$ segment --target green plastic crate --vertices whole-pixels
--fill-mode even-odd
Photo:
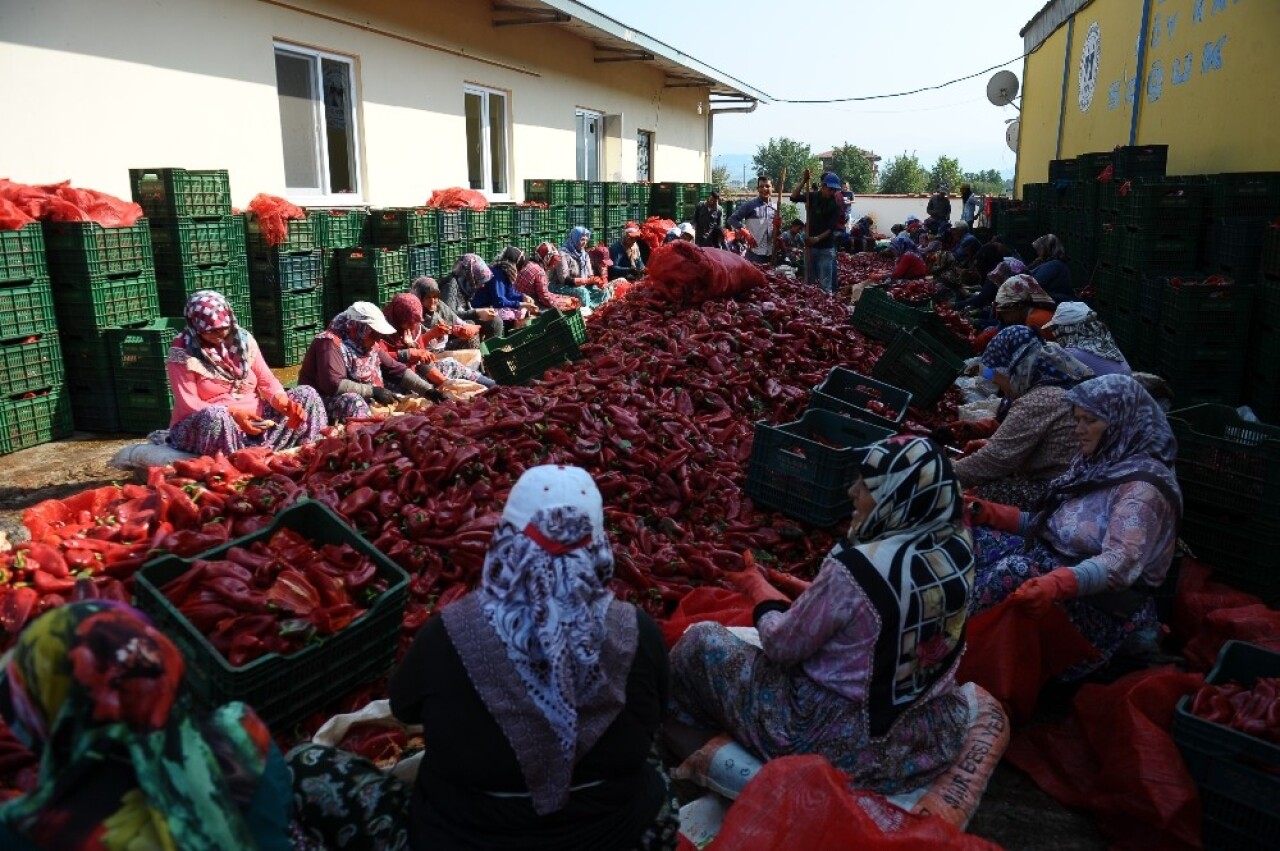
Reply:
[[[627,184],[620,182],[605,182],[603,185],[603,203],[607,206],[623,206],[628,203],[627,192]]]
[[[567,205],[583,205],[587,204],[587,181],[573,180],[564,182],[568,185]]]
[[[224,170],[189,170],[178,168],[139,168],[130,170],[132,198],[143,208],[145,214],[154,224],[182,217],[221,217],[232,213],[228,171]]]
[[[1161,178],[1165,176],[1168,152],[1168,145],[1134,145],[1132,146],[1119,146],[1114,151],[1114,180],[1127,180],[1137,178]]]
[[[378,300],[380,291],[392,288],[397,292],[407,290],[410,282],[408,264],[408,253],[405,247],[393,248],[380,247],[337,250],[341,286],[344,299],[349,302],[362,300],[375,302],[380,306],[386,302]]]
[[[153,252],[149,222],[142,217],[134,225],[127,227],[106,228],[93,222],[44,222],[43,228],[47,259],[51,278],[60,285],[70,281],[98,280],[106,276],[131,275],[141,272],[152,272],[154,267]]]
[[[276,338],[284,337],[286,332],[298,329],[314,329],[324,321],[325,293],[321,288],[313,291],[278,293],[271,297],[258,297],[253,300],[253,313],[258,331]]]
[[[776,510],[790,517],[821,527],[828,527],[847,520],[853,511],[848,491],[857,477],[863,448],[892,435],[895,431],[820,409],[809,409],[795,422],[776,425],[761,421],[756,423],[745,490],[757,506]]]
[[[952,385],[963,369],[963,361],[922,329],[902,330],[873,367],[872,377],[910,392],[915,405],[921,409],[931,408]]]
[[[487,264],[495,262],[498,253],[501,248],[505,247],[505,243],[493,238],[481,238],[470,240],[465,244],[469,253],[474,253]]]
[[[39,222],[32,222],[17,230],[0,230],[0,284],[30,282],[46,278],[48,274],[45,252],[45,244],[42,226]]]
[[[511,203],[490,204],[487,210],[488,218],[488,234],[495,238],[508,238],[515,234],[515,204]]]
[[[118,406],[116,401],[114,385],[110,376],[102,382],[89,375],[74,375],[69,373],[64,386],[64,391],[70,399],[72,422],[76,430],[100,434],[115,434],[121,431]]]
[[[1225,512],[1261,523],[1280,525],[1280,425],[1271,425],[1243,420],[1233,408],[1221,405],[1201,404],[1169,412],[1168,420],[1178,442],[1177,474],[1187,503]]]
[[[439,241],[444,242],[458,242],[467,238],[467,225],[461,210],[437,210]]]
[[[627,199],[628,203],[647,207],[650,199],[651,189],[651,184],[647,183],[632,183],[627,185]]]
[[[316,247],[323,249],[355,247],[364,243],[369,220],[369,213],[363,209],[311,209],[308,216],[312,221]]]
[[[7,397],[62,384],[64,380],[64,366],[58,333],[50,333],[28,341],[20,341],[0,344],[0,397]]]
[[[55,288],[55,300],[57,315],[72,325],[78,322],[86,323],[82,327],[99,330],[151,321],[160,315],[155,274],[151,269],[129,277],[109,278],[94,282],[84,279],[58,282]]]
[[[48,278],[39,278],[29,283],[0,285],[0,340],[13,340],[50,332],[57,329],[52,287]]]
[[[111,329],[105,332],[109,355],[112,363],[120,367],[122,376],[145,374],[153,376],[164,374],[169,350],[173,341],[186,327],[185,319],[178,317],[163,317],[143,325],[130,328]]]
[[[911,394],[904,390],[841,367],[833,367],[824,381],[812,390],[810,408],[827,410],[884,428],[897,431],[911,404]],[[872,403],[877,405],[877,410],[873,411],[869,407]]]
[[[241,258],[243,252],[232,215],[219,218],[207,219],[172,219],[165,227],[153,227],[151,235],[157,271],[172,277],[179,274],[184,267],[230,263]]]
[[[563,207],[551,208],[548,212],[546,228],[541,232],[545,235],[549,235],[554,238],[547,240],[559,245],[567,237],[571,220],[570,207]]]
[[[11,398],[0,400],[0,456],[69,436],[73,429],[69,399],[61,385],[42,389],[35,395],[28,398]]]
[[[167,378],[122,376],[117,372],[115,393],[121,433],[145,434],[169,427],[173,408],[173,397]]]
[[[439,209],[425,207],[381,208],[371,210],[369,216],[369,227],[373,244],[392,247],[406,245],[434,243],[441,235],[442,219],[458,220],[458,216],[444,217]],[[350,246],[335,246],[331,247],[355,247],[355,243]]]
[[[280,252],[311,252],[317,248],[314,224],[310,218],[287,219],[287,233],[284,241],[278,245],[269,245],[261,231],[261,226],[256,214],[248,213],[243,215],[243,222],[246,246],[250,259],[256,259],[265,256],[272,250]]]
[[[1166,332],[1193,338],[1199,337],[1209,342],[1220,341],[1244,350],[1251,321],[1254,288],[1225,279],[1227,286],[1196,286],[1188,282],[1181,286],[1167,285],[1163,287],[1163,300],[1160,321]]]
[[[408,279],[410,283],[420,277],[425,276],[435,278],[442,275],[440,246],[436,245],[410,245],[408,249]]]
[[[251,261],[249,271],[251,289],[255,294],[314,289],[324,284],[324,256],[322,250],[295,253],[273,252]],[[365,249],[337,249],[338,254],[349,251],[361,251]]]
[[[541,315],[531,324],[506,336],[483,341],[480,347],[486,371],[497,383],[507,385],[521,384],[539,377],[549,369],[579,357],[578,346],[570,334],[565,333],[559,313],[548,312]]]
[[[570,181],[562,180],[548,180],[544,179],[532,180],[526,179],[524,183],[524,199],[528,202],[537,202],[550,205],[562,205],[570,203]]]
[[[538,213],[544,209],[536,206],[521,204],[514,207],[512,215],[512,235],[522,236],[538,233],[543,229],[539,227]]]
[[[249,298],[250,282],[247,260],[240,258],[230,263],[179,268],[177,275],[168,275],[157,271],[157,289],[161,314],[181,315],[191,295],[200,290],[211,290],[224,295],[232,302],[243,302]]]
[[[864,291],[855,308],[850,324],[866,336],[891,343],[901,329],[922,328],[947,349],[961,359],[967,359],[972,353],[969,343],[957,336],[932,309],[920,309],[895,300],[879,288],[871,288]]]
[[[313,340],[323,330],[327,323],[318,323],[314,326],[289,329],[277,334],[272,328],[266,328],[255,334],[255,338],[269,366],[277,368],[290,367],[300,364]]]
[[[187,572],[196,559],[183,559],[170,555],[148,563],[136,574],[135,603],[180,647],[187,662],[187,678],[193,695],[207,707],[237,700],[247,703],[275,730],[286,730],[311,712],[361,684],[384,676],[393,664],[399,640],[408,588],[408,575],[322,503],[304,499],[283,511],[265,528],[195,557],[202,560],[221,559],[232,546],[247,547],[258,541],[268,541],[279,529],[293,530],[317,546],[328,544],[347,545],[374,562],[378,578],[388,585],[361,617],[334,635],[321,638],[291,656],[267,655],[234,668],[159,590],[163,585]]]

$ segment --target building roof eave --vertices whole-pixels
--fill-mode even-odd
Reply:
[[[1027,23],[1018,34],[1024,38],[1024,53],[1030,53],[1042,44],[1077,12],[1092,0],[1048,0]]]

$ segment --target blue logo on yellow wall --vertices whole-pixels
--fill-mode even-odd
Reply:
[[[1079,107],[1082,112],[1087,112],[1092,103],[1097,85],[1100,63],[1100,29],[1097,22],[1093,22],[1090,26],[1082,49],[1079,73]]]

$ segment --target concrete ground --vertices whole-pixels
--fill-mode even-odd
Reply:
[[[12,541],[26,537],[21,530],[21,510],[44,499],[65,497],[81,490],[130,480],[130,474],[107,465],[119,448],[141,441],[141,437],[99,436],[77,433],[73,438],[35,447],[0,457],[0,532],[8,533]],[[1058,851],[1100,851],[1107,847],[1090,818],[1062,807],[1037,787],[1026,775],[1004,763],[995,773],[969,831],[1011,849],[1054,849]],[[1066,711],[1064,707],[1049,707],[1049,714],[1056,715]]]

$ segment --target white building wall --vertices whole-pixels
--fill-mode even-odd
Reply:
[[[365,197],[357,201],[383,206],[423,203],[434,189],[467,184],[462,85],[472,83],[508,91],[511,115],[509,179],[519,201],[524,179],[575,177],[575,106],[621,116],[619,137],[603,151],[601,180],[634,180],[636,129],[655,131],[654,180],[699,183],[708,173],[706,90],[662,87],[662,71],[646,63],[594,63],[590,43],[554,26],[491,27],[490,3],[474,0],[447,2],[270,0],[5,0],[0,5],[0,77],[6,80],[8,132],[0,134],[0,175],[31,184],[62,180],[128,197],[128,168],[143,166],[229,169],[234,204],[244,206],[259,191],[286,196],[273,47],[275,39],[355,58]]]

